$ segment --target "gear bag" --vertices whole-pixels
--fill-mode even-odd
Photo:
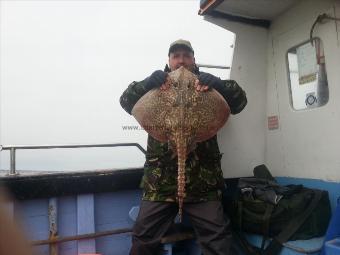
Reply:
[[[288,185],[284,186],[277,184],[274,178],[272,178],[268,170],[263,166],[269,174],[264,178],[258,178],[254,177],[248,178],[240,178],[238,181],[237,190],[230,201],[224,200],[225,204],[225,208],[232,222],[233,229],[237,231],[263,235],[262,249],[265,254],[277,254],[280,250],[283,243],[289,240],[305,240],[324,235],[327,229],[331,214],[330,202],[327,191],[306,188],[302,185]],[[264,250],[265,239],[272,238],[270,245]]]

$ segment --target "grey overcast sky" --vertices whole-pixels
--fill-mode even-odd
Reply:
[[[127,125],[137,125],[136,121],[119,106],[119,97],[124,90],[133,80],[142,80],[155,70],[164,68],[167,61],[167,53],[170,42],[181,38],[190,40],[195,50],[196,61],[200,63],[219,65],[231,65],[234,34],[204,20],[198,15],[199,1],[43,1],[9,1],[0,1],[0,93],[1,99],[0,126],[0,144],[60,144],[138,142],[146,147],[146,133],[142,130],[126,131],[121,127]],[[31,151],[19,151],[17,157],[17,169],[40,170],[74,170],[116,168],[142,165],[144,158],[137,149],[95,149]],[[9,169],[9,156],[7,152],[1,152],[0,169]],[[229,78],[229,71],[210,71],[224,78]]]

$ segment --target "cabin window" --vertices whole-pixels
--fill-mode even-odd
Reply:
[[[294,110],[302,110],[319,107],[324,105],[328,102],[329,94],[325,60],[323,44],[320,38],[313,38],[313,45],[310,41],[303,43],[288,50],[287,55],[288,73],[288,77],[291,99],[291,104]]]

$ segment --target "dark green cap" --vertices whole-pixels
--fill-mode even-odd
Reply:
[[[168,56],[175,51],[179,49],[184,49],[189,51],[193,53],[194,53],[194,51],[192,47],[190,42],[186,40],[180,39],[178,40],[177,40],[172,43],[171,44],[169,49]]]

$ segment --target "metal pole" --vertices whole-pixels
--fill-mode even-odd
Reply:
[[[231,67],[227,66],[214,65],[199,63],[201,64],[195,64],[199,67],[211,68],[222,69],[231,69],[229,68]]]
[[[93,233],[87,234],[77,235],[65,237],[58,237],[52,240],[51,239],[45,240],[32,241],[31,244],[32,245],[36,246],[37,245],[43,245],[55,243],[59,243],[72,241],[79,240],[96,238],[104,236],[120,234],[129,233],[133,232],[131,228],[123,228],[121,229],[112,230],[106,231]]]
[[[16,152],[15,148],[12,147],[10,150],[10,170],[9,175],[15,175],[16,173],[16,168],[15,153]]]
[[[133,229],[129,228],[121,228],[123,229],[118,229],[99,232],[86,234],[78,235],[63,237],[57,237],[53,239],[43,240],[31,241],[31,245],[36,246],[50,244],[60,243],[72,241],[77,241],[85,239],[94,239],[100,237],[111,235],[124,234],[131,234]],[[166,236],[161,239],[161,243],[166,243],[185,240],[194,238],[194,233],[191,231],[183,231],[185,232],[181,232],[167,236]]]

